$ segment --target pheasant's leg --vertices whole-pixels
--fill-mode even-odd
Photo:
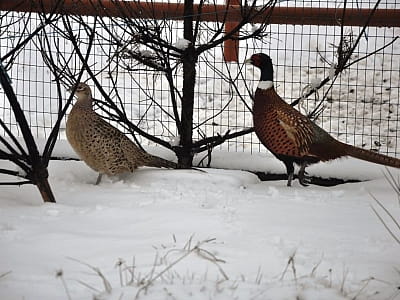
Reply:
[[[104,174],[100,173],[99,174],[96,181],[95,185],[97,185],[101,182],[102,176]]]
[[[288,177],[287,186],[290,187],[291,185],[292,179],[293,181],[294,173],[293,172],[289,174]]]
[[[298,175],[299,181],[302,186],[308,186],[310,182],[310,178],[307,175],[307,171],[306,173],[305,168],[309,165],[305,162],[303,162],[300,167],[300,169]]]
[[[292,162],[284,161],[285,167],[286,165],[287,173],[288,177],[287,186],[291,186],[291,183],[293,179],[294,173],[294,166]]]

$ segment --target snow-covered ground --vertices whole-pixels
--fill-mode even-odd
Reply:
[[[385,217],[371,195],[380,200],[396,219],[400,220],[400,209],[397,197],[382,173],[384,169],[376,165],[348,159],[309,168],[310,175],[365,179],[369,181],[326,188],[317,186],[301,187],[296,181],[290,189],[284,181],[262,182],[253,174],[245,171],[218,169],[229,166],[240,169],[283,171],[283,165],[268,155],[216,152],[213,161],[214,168],[201,172],[194,170],[170,170],[143,168],[131,175],[114,178],[104,178],[100,185],[94,186],[96,174],[80,161],[53,161],[50,165],[50,182],[57,199],[57,204],[43,204],[36,188],[32,186],[2,187],[0,201],[0,299],[91,299],[94,294],[96,299],[337,299],[400,299],[400,245],[395,242],[373,212],[372,205]],[[170,154],[154,149],[149,149],[168,158]]]

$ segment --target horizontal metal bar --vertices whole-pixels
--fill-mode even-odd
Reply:
[[[64,0],[59,7],[55,9],[57,1],[51,0],[0,0],[0,10],[7,11],[30,12],[43,12],[47,13],[54,12],[61,14],[119,17],[162,19],[169,19],[184,20],[183,4],[179,3],[169,3],[113,0]],[[275,7],[269,20],[271,24],[316,25],[323,25],[332,26],[339,25],[343,9],[335,8],[293,7]],[[228,22],[234,22],[241,18],[242,11],[238,5],[213,5],[207,4],[202,7],[202,13],[197,17],[202,21],[209,21],[216,22],[224,20]],[[400,27],[400,9],[378,9],[375,13],[370,22],[369,26],[386,27]],[[350,9],[346,9],[344,25],[349,26],[363,26],[369,15],[372,9]],[[265,21],[265,16],[260,15],[255,18],[254,23]],[[194,4],[194,12],[198,11],[199,5]]]
[[[301,7],[276,7],[273,11],[271,18],[271,23],[278,24],[309,25],[316,25],[337,26],[341,25],[341,18],[343,14],[343,8],[323,8]],[[377,9],[371,19],[369,26],[378,27],[400,27],[400,9]],[[372,11],[372,9],[354,9],[347,8],[345,11],[345,17],[343,23],[346,26],[364,26],[368,18]]]

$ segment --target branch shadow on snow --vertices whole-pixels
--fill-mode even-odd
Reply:
[[[352,179],[330,178],[326,178],[314,176],[309,176],[310,184],[328,187],[349,183],[356,183],[361,182],[364,180]],[[287,175],[282,173],[282,174],[267,173],[263,172],[255,171],[257,172],[251,172],[258,176],[258,178],[262,181],[270,181],[283,180],[287,180]],[[294,175],[295,180],[297,177],[298,179],[297,175]]]

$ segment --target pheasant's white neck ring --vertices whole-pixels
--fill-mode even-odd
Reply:
[[[266,80],[268,81],[259,81],[258,88],[262,90],[266,90],[272,88],[273,86],[273,81]]]

